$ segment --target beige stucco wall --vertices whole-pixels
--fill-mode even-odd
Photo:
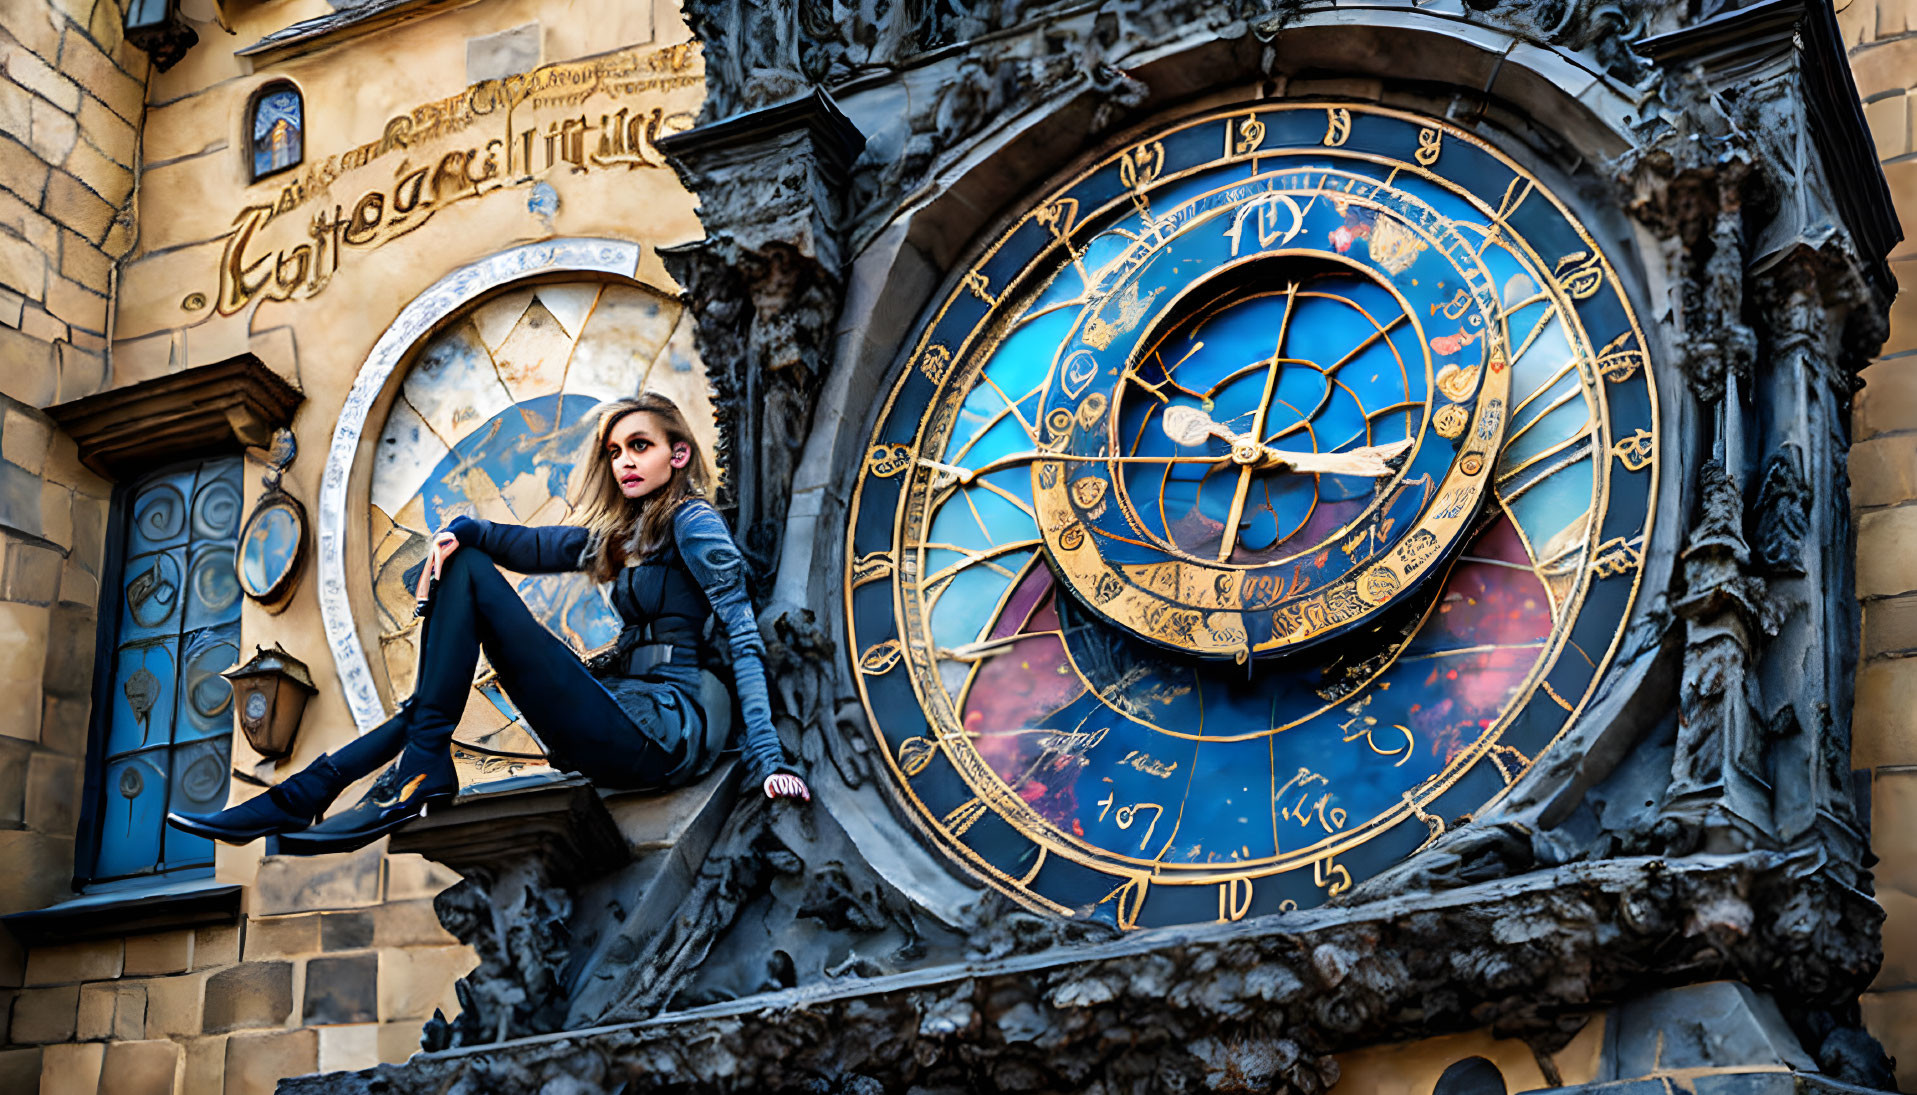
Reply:
[[[676,292],[654,249],[698,236],[694,204],[654,150],[565,143],[564,119],[628,110],[686,125],[702,99],[700,58],[672,0],[486,0],[283,57],[235,55],[267,34],[332,9],[324,0],[244,4],[183,0],[201,40],[172,70],[150,73],[146,55],[120,42],[124,0],[10,0],[0,5],[0,615],[0,877],[0,914],[45,906],[70,897],[84,766],[100,565],[111,484],[81,467],[74,443],[43,412],[55,404],[250,353],[305,393],[292,425],[302,450],[285,483],[314,519],[328,445],[353,379],[399,311],[442,276],[514,246],[555,237],[617,237],[642,244],[637,280],[668,295]],[[218,849],[217,878],[246,885],[241,922],[22,950],[0,931],[0,1092],[268,1092],[283,1075],[405,1058],[433,1010],[456,1011],[452,985],[474,960],[437,922],[430,899],[456,877],[416,856],[387,856],[383,842],[355,855],[263,858],[261,844]],[[240,648],[277,642],[309,664],[319,688],[287,766],[263,762],[235,735],[233,766],[275,780],[355,734],[323,635],[312,546],[291,603],[277,616],[246,601]],[[249,97],[272,79],[291,79],[305,98],[304,165],[249,185],[242,130]],[[349,501],[350,573],[365,573],[365,499]],[[532,68],[498,97],[466,95],[482,79]],[[259,496],[259,465],[247,465],[247,506]],[[376,630],[360,634],[381,674]],[[376,439],[384,407],[374,407],[367,434]]]
[[[1854,721],[1853,766],[1869,771],[1877,898],[1885,909],[1883,968],[1863,1004],[1866,1024],[1897,1060],[1900,1089],[1917,1092],[1917,655],[1917,525],[1917,0],[1838,0],[1838,13],[1864,108],[1906,237],[1890,257],[1901,291],[1893,307],[1889,337],[1877,361],[1862,373],[1866,384],[1855,400],[1850,464],[1857,529],[1857,595],[1862,602],[1863,632]]]

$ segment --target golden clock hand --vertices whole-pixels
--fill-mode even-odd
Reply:
[[[1266,379],[1262,394],[1254,410],[1253,421],[1247,436],[1256,444],[1256,439],[1263,436],[1263,426],[1281,367],[1281,357],[1290,320],[1295,310],[1297,283],[1293,282],[1287,288],[1287,300],[1273,353],[1269,361]],[[1229,558],[1234,548],[1253,469],[1248,466],[1241,470],[1221,539],[1218,561],[1223,562]],[[1237,459],[1239,446],[1234,442],[1234,459]]]
[[[1237,434],[1218,423],[1199,409],[1184,405],[1166,407],[1161,418],[1161,427],[1167,436],[1180,445],[1195,445],[1210,437],[1220,438],[1233,446],[1233,452],[1226,457],[1253,468],[1289,470],[1313,474],[1343,474],[1380,478],[1394,473],[1388,462],[1411,445],[1410,438],[1384,445],[1326,453],[1282,449],[1256,443],[1249,435]]]
[[[1068,462],[1110,463],[1146,463],[1155,464],[1178,463],[1215,463],[1228,458],[1208,455],[1160,457],[1142,456],[1123,457],[1082,455],[1040,451],[1032,451],[1003,456],[971,469],[925,457],[918,457],[917,462],[924,466],[953,475],[961,486],[969,485],[979,477],[1024,463],[1045,460]]]

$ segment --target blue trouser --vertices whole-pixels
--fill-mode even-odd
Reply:
[[[568,645],[540,624],[486,553],[465,546],[447,558],[423,626],[413,702],[389,719],[330,755],[346,783],[365,776],[406,750],[409,764],[443,764],[455,729],[468,700],[479,653],[483,648],[501,684],[530,727],[558,761],[605,786],[625,788],[658,787],[681,763],[701,715],[680,699],[672,685],[658,684],[660,703],[635,703],[642,717],[634,718],[581,662]]]

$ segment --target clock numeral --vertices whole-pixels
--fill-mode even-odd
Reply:
[[[1638,568],[1641,564],[1641,554],[1635,544],[1620,537],[1599,545],[1592,567],[1593,573],[1599,578],[1619,575]]]
[[[1633,336],[1627,331],[1602,349],[1596,363],[1597,372],[1608,381],[1615,383],[1629,380],[1645,362],[1642,350],[1622,348]]]
[[[1586,300],[1595,295],[1603,283],[1604,275],[1599,256],[1592,252],[1578,251],[1562,257],[1554,267],[1553,276],[1559,289],[1576,300]]]
[[[995,306],[998,299],[991,293],[989,279],[981,272],[975,269],[966,273],[962,280],[964,288],[971,292],[990,307]]]
[[[1058,242],[1069,246],[1069,238],[1074,227],[1079,208],[1077,199],[1065,198],[1047,204],[1034,213],[1034,220],[1047,229]]]
[[[1162,142],[1154,141],[1131,148],[1121,156],[1119,166],[1121,182],[1130,189],[1140,190],[1154,182],[1163,171],[1165,155]]]
[[[1440,158],[1442,143],[1442,134],[1436,129],[1427,127],[1420,130],[1418,137],[1419,146],[1413,156],[1421,166],[1430,167]]]
[[[1237,120],[1231,128],[1232,136],[1230,155],[1243,155],[1253,151],[1261,146],[1265,136],[1265,125],[1252,113],[1248,113],[1242,118]]]
[[[1350,889],[1353,883],[1350,873],[1344,866],[1335,863],[1332,857],[1313,861],[1314,883],[1325,889],[1328,896],[1337,896]]]
[[[1652,434],[1647,430],[1639,428],[1629,437],[1618,441],[1612,448],[1612,453],[1629,471],[1638,471],[1649,465],[1655,454],[1655,442]]]
[[[1293,792],[1297,792],[1297,800],[1279,808],[1277,816],[1282,820],[1294,822],[1301,827],[1308,827],[1315,821],[1326,834],[1334,834],[1344,829],[1348,813],[1341,807],[1329,806],[1334,795],[1326,788],[1314,801],[1311,796],[1315,789],[1328,787],[1328,777],[1301,766],[1295,775],[1278,789],[1274,796],[1274,801],[1283,801]]]
[[[1249,911],[1253,896],[1253,882],[1248,876],[1237,876],[1220,884],[1218,896],[1219,922],[1235,922],[1241,920]]]
[[[1127,931],[1135,929],[1149,890],[1150,878],[1142,875],[1130,879],[1100,899],[1097,904],[1101,905],[1108,901],[1115,901],[1116,926]]]
[[[853,587],[889,577],[894,571],[893,561],[888,554],[882,551],[865,554],[856,559],[853,565],[851,578]]]
[[[1225,234],[1231,241],[1231,255],[1239,256],[1246,219],[1252,219],[1259,249],[1267,249],[1287,243],[1304,230],[1303,210],[1291,196],[1283,193],[1273,193],[1241,205],[1234,214],[1232,222]]]
[[[867,460],[867,470],[869,474],[882,478],[888,478],[899,473],[912,465],[913,461],[910,447],[903,444],[881,444],[870,449]]]
[[[918,364],[920,370],[933,384],[939,384],[944,381],[952,359],[951,351],[943,345],[934,343],[928,346],[921,355]]]
[[[879,675],[887,672],[896,665],[902,656],[903,646],[898,639],[889,639],[878,643],[867,649],[859,658],[859,669],[869,675]]]
[[[939,826],[954,838],[962,836],[979,820],[988,812],[987,805],[977,798],[972,798],[950,811],[940,819]]]
[[[1327,110],[1327,128],[1321,144],[1328,147],[1339,147],[1344,145],[1349,138],[1351,127],[1351,116],[1348,108],[1334,107]]]
[[[938,749],[937,744],[929,739],[918,736],[908,738],[900,744],[897,761],[900,769],[907,777],[914,777],[923,771],[930,763]]]

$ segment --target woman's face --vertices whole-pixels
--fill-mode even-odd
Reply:
[[[668,483],[674,470],[673,448],[657,415],[642,411],[628,413],[614,422],[607,435],[606,454],[613,477],[625,499],[637,500]]]

